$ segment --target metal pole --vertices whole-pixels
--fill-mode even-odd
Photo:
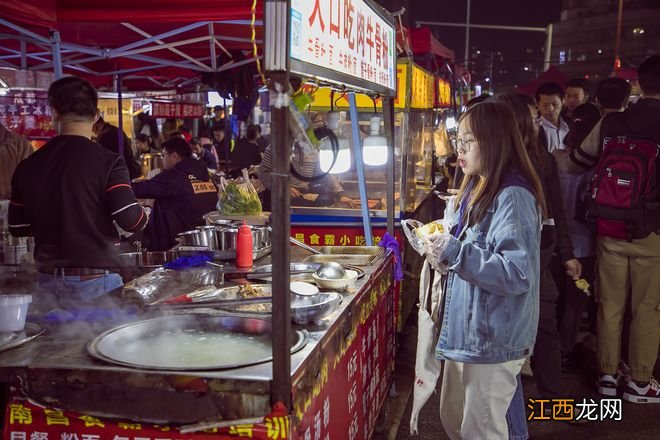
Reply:
[[[394,229],[395,205],[394,193],[395,187],[394,178],[395,180],[394,133],[394,101],[391,97],[387,96],[383,98],[383,111],[385,134],[388,145],[388,159],[386,171],[386,187],[387,231],[390,236],[394,237],[395,233]]]
[[[60,39],[60,35],[58,31],[51,31],[51,42],[53,63],[55,79],[59,79],[63,76],[62,63],[60,49],[61,40]]]
[[[359,125],[355,95],[352,91],[348,94],[350,110],[351,124],[353,139],[353,143],[358,180],[364,232],[367,246],[373,246],[372,232],[370,223],[370,219],[366,186],[366,179],[362,154],[362,143],[359,134]]]
[[[278,60],[276,64],[266,64],[270,78],[270,95],[272,130],[272,174],[271,201],[273,222],[271,259],[273,267],[272,284],[273,288],[272,315],[273,360],[272,365],[271,403],[281,402],[290,410],[292,406],[292,391],[290,345],[292,336],[290,302],[290,192],[290,167],[291,141],[289,135],[289,57],[290,1],[265,0],[264,5],[265,40],[264,52]]]
[[[21,39],[20,44],[20,53],[21,51],[20,60],[20,68],[23,70],[27,69],[27,45],[25,41]]]
[[[469,69],[468,63],[469,61],[469,38],[470,22],[470,18],[471,0],[467,0],[467,5],[465,33],[465,46],[464,65],[466,69]]]
[[[622,24],[623,0],[619,0],[618,5],[617,25],[617,29],[615,47],[615,69],[617,68],[618,60],[619,60],[621,32]]]
[[[551,63],[552,38],[553,36],[553,23],[549,23],[546,29],[546,38],[544,66],[544,71],[550,67]]]
[[[469,27],[473,29],[482,29],[505,30],[521,31],[538,32],[546,32],[548,28],[544,27],[535,27],[519,26],[497,25],[488,25],[476,24],[470,23]],[[416,25],[424,25],[446,27],[458,27],[463,28],[468,26],[466,23],[439,22],[431,21],[415,21]]]
[[[117,101],[118,109],[118,153],[123,159],[125,146],[124,143],[123,129],[122,94],[122,79],[121,74],[117,74],[116,77]]]

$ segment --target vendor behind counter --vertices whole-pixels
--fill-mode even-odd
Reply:
[[[297,178],[295,174],[291,176],[290,185],[291,206],[329,206],[335,203],[340,202],[352,208],[361,206],[359,200],[354,200],[345,195],[343,188],[335,175],[326,173],[322,178],[310,182]],[[293,147],[293,156],[291,160],[291,169],[300,176],[308,178],[325,174],[321,171],[318,152],[312,153],[305,153],[300,145],[296,142]],[[265,150],[258,174],[259,179],[266,189],[263,199],[264,210],[270,211],[270,191],[272,187],[272,149],[270,145]]]
[[[143,244],[148,250],[157,251],[165,251],[176,245],[176,238],[177,234],[204,224],[203,215],[216,209],[217,199],[217,190],[213,183],[209,181],[209,174],[205,163],[192,158],[192,151],[190,146],[183,138],[175,137],[163,143],[163,165],[164,171],[149,180],[133,183],[133,187],[136,197],[155,200],[153,210],[144,237]]]

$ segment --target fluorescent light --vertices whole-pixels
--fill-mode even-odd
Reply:
[[[319,154],[319,164],[322,172],[329,172],[332,174],[339,174],[347,172],[351,166],[351,156],[349,143],[347,139],[339,137],[338,139],[339,145],[339,150],[337,154],[337,158],[334,166],[330,169],[334,155],[330,145],[330,141],[326,137],[321,143]]]
[[[388,148],[387,139],[379,134],[380,130],[380,116],[373,116],[370,123],[371,135],[364,139],[363,144],[363,158],[364,164],[374,166],[381,166],[388,162]]]

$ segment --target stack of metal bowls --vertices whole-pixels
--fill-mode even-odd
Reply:
[[[238,234],[240,223],[234,223],[226,225],[217,225],[199,226],[194,230],[183,232],[177,235],[179,242],[183,246],[205,247],[212,251],[236,251],[236,241]],[[250,226],[253,234],[253,249],[257,250],[271,245],[271,226]]]

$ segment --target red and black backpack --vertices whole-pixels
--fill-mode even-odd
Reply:
[[[647,237],[650,233],[659,231],[660,225],[660,209],[658,168],[660,160],[660,142],[637,133],[630,129],[624,113],[610,115],[603,120],[601,127],[601,154],[589,188],[589,196],[587,200],[587,217],[595,226],[598,235],[630,241]]]

